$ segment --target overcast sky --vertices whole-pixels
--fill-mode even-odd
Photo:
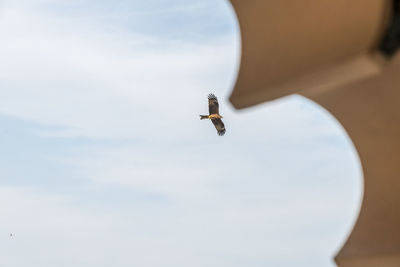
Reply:
[[[358,157],[351,142],[340,125],[329,113],[307,99],[295,95],[241,111],[234,110],[227,100],[234,83],[240,59],[240,39],[237,23],[230,5],[222,0],[108,0],[2,0],[0,7],[0,265],[17,267],[88,266],[129,266],[152,267],[160,266],[227,267],[258,266],[291,267],[333,267],[332,258],[344,242],[356,219],[362,195],[362,175]],[[217,95],[227,131],[225,136],[219,137],[210,121],[199,121],[198,115],[207,113],[207,96],[210,92]]]

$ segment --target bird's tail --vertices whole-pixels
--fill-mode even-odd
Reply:
[[[200,120],[207,119],[208,119],[208,115],[200,115]]]

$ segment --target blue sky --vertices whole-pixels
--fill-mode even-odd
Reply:
[[[240,40],[237,23],[228,3],[223,1],[152,0],[148,1],[113,1],[13,0],[0,3],[0,59],[0,148],[0,265],[9,266],[195,266],[278,266],[333,267],[332,257],[345,240],[356,218],[362,193],[362,175],[358,157],[346,133],[333,117],[316,104],[302,97],[294,95],[241,111],[234,110],[227,100],[235,80],[240,54]],[[207,112],[207,96],[211,91],[218,96],[227,131],[225,136],[219,137],[210,122],[199,120],[198,115]]]

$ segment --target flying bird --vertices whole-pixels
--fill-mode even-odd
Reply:
[[[217,98],[214,94],[210,94],[208,95],[209,115],[200,115],[200,120],[206,119],[210,119],[214,125],[219,135],[221,136],[225,134],[226,130],[221,118],[223,118],[219,113],[219,106]]]

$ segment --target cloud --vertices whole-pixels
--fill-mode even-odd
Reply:
[[[99,247],[93,248],[93,240],[102,241],[101,237],[96,236],[96,232],[106,234],[109,230],[110,219],[103,215],[95,214],[82,211],[72,207],[70,199],[57,196],[38,194],[32,190],[2,186],[0,189],[0,197],[3,203],[10,203],[7,205],[2,205],[0,212],[2,219],[1,224],[1,238],[0,243],[3,249],[0,253],[0,264],[7,266],[41,266],[61,263],[61,266],[66,266],[77,258],[80,262],[95,261],[98,257]],[[13,238],[8,238],[9,232],[13,233]],[[85,249],[91,247],[93,249]]]
[[[15,231],[15,239],[1,239],[0,263],[19,266],[72,266],[102,265],[173,266],[333,266],[329,260],[353,224],[359,206],[361,193],[361,169],[353,146],[338,122],[317,105],[299,96],[292,96],[239,112],[232,109],[225,99],[234,82],[239,60],[239,46],[237,26],[231,17],[225,17],[224,24],[209,35],[205,34],[217,22],[216,15],[230,13],[228,7],[207,19],[207,11],[221,7],[213,1],[190,4],[185,19],[173,21],[174,16],[188,9],[180,7],[188,1],[131,2],[99,2],[93,10],[93,1],[78,2],[45,0],[21,1],[6,4],[0,16],[0,56],[7,64],[0,65],[0,121],[9,134],[2,134],[2,155],[6,166],[0,166],[1,178],[0,201],[7,204],[0,207],[2,236]],[[198,114],[207,113],[207,95],[210,91],[218,95],[227,130],[225,137],[218,137],[210,121],[199,121]],[[149,21],[161,16],[160,21],[150,25],[138,25],[144,16]],[[134,17],[130,22],[116,15],[128,14]],[[109,5],[116,5],[108,15]]]
[[[355,192],[361,176],[356,156],[343,132],[314,104],[297,96],[265,106],[254,112],[236,114],[240,119],[231,121],[235,126],[227,140],[216,136],[211,124],[207,122],[202,138],[188,142],[153,140],[141,142],[82,142],[75,144],[68,138],[55,138],[54,151],[40,151],[84,181],[67,190],[55,192],[45,185],[36,186],[35,181],[42,173],[33,173],[21,184],[0,187],[3,205],[0,209],[0,217],[8,219],[1,222],[1,230],[15,232],[14,244],[4,243],[7,249],[1,257],[4,264],[48,266],[58,262],[65,265],[84,266],[88,264],[127,264],[147,266],[159,266],[163,265],[186,266],[189,262],[196,266],[240,266],[244,264],[290,266],[334,266],[328,262],[353,224],[361,191]],[[267,118],[264,122],[270,129],[264,130],[252,139],[242,139],[246,132],[240,133],[241,128],[258,126],[260,118]],[[281,122],[291,126],[291,131],[284,131]],[[265,115],[279,113],[281,120]],[[41,251],[29,249],[34,242]],[[59,167],[58,173],[64,173],[63,168]],[[31,127],[34,136],[36,127]],[[332,126],[337,130],[328,131]]]
[[[318,254],[321,260],[316,260],[315,266],[330,258],[343,242],[354,221],[359,205],[361,190],[359,186],[361,175],[358,159],[349,140],[328,114],[310,102],[298,97],[292,97],[248,113],[236,115],[235,128],[226,140],[210,139],[206,142],[199,141],[183,144],[158,142],[108,147],[94,149],[89,154],[71,159],[62,159],[77,167],[83,177],[87,177],[98,185],[129,189],[135,192],[145,192],[150,196],[157,196],[169,205],[163,209],[169,213],[168,220],[178,220],[188,225],[189,230],[183,234],[194,241],[202,236],[212,238],[213,245],[207,244],[207,238],[195,241],[198,247],[192,249],[211,255],[218,254],[222,265],[228,265],[227,258],[237,258],[236,264],[241,261],[248,262],[257,258],[259,264],[274,264],[307,266],[310,258]],[[256,128],[262,118],[266,126],[262,127],[261,131],[250,140],[239,138],[246,135],[245,127]],[[294,262],[284,262],[285,255],[290,254]],[[202,234],[191,233],[194,228]],[[197,229],[196,224],[202,225],[203,229]],[[279,120],[273,115],[269,115],[279,113]],[[290,126],[291,131],[282,131]],[[169,231],[174,232],[175,227],[171,227]]]
[[[188,115],[185,111],[191,107],[195,96],[202,92],[206,94],[212,88],[227,88],[232,83],[237,61],[237,40],[232,36],[224,36],[213,41],[205,43],[197,43],[174,41],[124,32],[105,32],[93,26],[80,27],[81,23],[74,23],[62,18],[57,19],[26,13],[13,9],[5,11],[0,26],[0,32],[4,38],[0,46],[1,56],[7,63],[0,69],[1,101],[1,113],[48,124],[56,124],[65,127],[58,135],[105,137],[134,137],[146,133],[154,136],[172,123],[176,125]],[[146,123],[148,118],[159,118],[153,124]],[[172,115],[176,120],[166,120]]]

